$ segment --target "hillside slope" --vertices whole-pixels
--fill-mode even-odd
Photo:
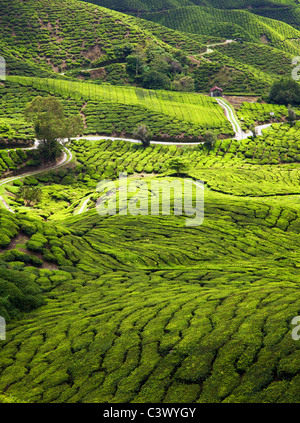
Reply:
[[[239,37],[246,41],[263,44],[267,44],[278,49],[295,54],[299,53],[300,49],[299,41],[300,37],[300,32],[294,28],[284,23],[267,18],[258,16],[241,10],[228,11],[204,7],[196,7],[181,8],[173,9],[164,13],[157,12],[140,15],[146,19],[157,22],[168,27],[182,31],[188,32],[228,38],[235,38]]]
[[[85,134],[91,134],[95,133],[107,135],[117,135],[130,136],[139,122],[145,122],[151,127],[154,139],[198,140],[205,131],[213,128],[217,133],[227,137],[233,135],[232,127],[224,114],[223,110],[217,103],[215,99],[196,93],[179,93],[175,92],[147,90],[133,87],[127,87],[100,85],[78,81],[65,81],[56,79],[38,78],[28,78],[16,76],[9,76],[5,84],[3,101],[10,101],[10,109],[1,111],[5,118],[22,118],[22,112],[27,102],[37,95],[54,95],[63,100],[67,113],[81,113],[85,118],[86,127]],[[20,93],[21,99],[11,100],[11,96],[16,92]]]
[[[224,1],[141,0],[105,2],[142,10],[146,20],[76,0],[0,0],[0,54],[7,58],[9,76],[0,83],[0,128],[6,136],[0,156],[0,313],[7,321],[6,339],[0,341],[0,402],[59,403],[281,403],[300,403],[300,344],[292,338],[292,319],[300,313],[300,238],[300,121],[286,122],[291,111],[288,107],[260,102],[253,96],[245,102],[245,93],[265,94],[275,79],[290,73],[292,57],[298,52],[296,28],[242,10],[249,2],[238,0],[225,2],[235,10],[221,10],[210,6],[223,7]],[[61,103],[67,116],[80,114],[84,124],[84,137],[69,140],[65,153],[56,165],[42,164],[39,149],[17,150],[8,145],[13,140],[33,145],[34,131],[23,115],[26,104],[39,95],[56,97]],[[135,66],[136,78],[130,77],[124,52],[132,49],[147,69],[152,62],[146,55],[162,56],[193,81],[196,92],[141,88]],[[232,139],[234,132],[217,100],[208,95],[210,86],[219,84],[229,93],[243,94],[233,99],[241,106],[235,111],[244,129],[276,120],[263,134],[243,139]],[[147,145],[115,137],[129,138],[140,123],[146,123],[159,143]],[[256,0],[250,4],[270,9],[294,6],[292,0]],[[186,141],[199,141],[208,129],[217,136],[213,142],[182,145]],[[23,189],[38,188],[39,197],[30,202]],[[194,218],[199,198],[201,224],[189,225]],[[157,20],[186,32],[179,32],[147,19]],[[189,180],[194,189],[190,196],[185,187]],[[109,213],[99,213],[99,204]],[[230,40],[239,34],[244,40]]]
[[[206,190],[204,225],[192,228],[185,227],[185,216],[99,216],[93,209],[82,215],[66,218],[56,224],[21,214],[13,215],[0,210],[0,230],[10,224],[0,258],[3,280],[30,281],[30,289],[47,300],[46,304],[36,303],[21,320],[9,322],[7,341],[0,343],[0,391],[24,401],[41,403],[110,402],[241,402],[299,402],[299,346],[291,337],[291,319],[299,312],[299,237],[300,211],[291,194],[299,191],[299,166],[277,166],[249,165],[231,153],[228,145],[223,145],[224,157],[215,152],[190,148],[184,150],[190,161],[198,164],[194,177],[203,177],[213,189]],[[96,171],[103,172],[101,163],[121,164],[128,168],[134,160],[139,164],[148,163],[151,155],[154,166],[159,166],[175,152],[180,156],[183,151],[173,146],[154,146],[140,152],[124,141],[115,143],[104,140],[97,143],[82,141],[74,142],[74,150],[81,164],[82,182],[91,189],[97,185]],[[55,200],[59,194],[53,186],[52,196]],[[80,190],[75,182],[70,191]],[[287,139],[297,136],[293,130]],[[244,146],[234,143],[235,150]],[[45,180],[45,191],[50,189]],[[59,202],[68,200],[61,196]]]
[[[140,16],[140,13],[155,12],[165,13],[166,10],[175,9],[181,7],[200,6],[213,7],[211,8],[232,10],[237,9],[242,10],[246,10],[251,13],[267,17],[285,22],[295,27],[295,28],[300,29],[300,6],[296,0],[254,0],[250,1],[244,0],[232,0],[228,1],[218,0],[153,0],[149,1],[141,0],[137,1],[129,0],[82,0],[84,1],[116,10]]]
[[[134,46],[145,43],[148,38],[167,49],[173,49],[159,37],[149,28],[139,27],[139,19],[113,11],[77,1],[40,0],[38,1],[2,0],[0,12],[1,27],[0,32],[0,43],[1,54],[8,60],[8,72],[16,72],[12,57],[16,60],[27,62],[32,66],[57,73],[64,72],[68,69],[95,67],[101,64],[124,61],[122,47],[129,45]],[[185,41],[189,44],[187,37],[172,30],[166,30],[164,37],[173,44]],[[199,50],[204,47],[199,38],[196,44]]]
[[[202,6],[209,6],[221,9],[245,9],[262,8],[279,9],[283,7],[290,7],[295,6],[298,2],[294,0],[254,0],[250,1],[244,0],[231,0],[224,2],[224,0],[149,0],[83,0],[85,1],[115,10],[127,12],[133,11],[137,12],[142,11],[156,11],[169,9],[173,9],[178,7],[199,5]]]
[[[273,81],[281,75],[291,73],[291,58],[299,51],[297,42],[289,39],[300,37],[296,30],[286,25],[252,15],[252,20],[243,30],[247,43],[228,48],[206,47],[211,44],[222,43],[242,31],[240,24],[225,23],[228,18],[238,21],[248,19],[247,13],[243,11],[228,12],[225,19],[217,10],[205,7],[177,8],[163,15],[157,14],[144,16],[148,19],[156,19],[166,25],[173,26],[185,31],[201,32],[201,35],[177,31],[152,22],[82,2],[74,1],[43,0],[22,2],[18,0],[2,0],[0,16],[2,24],[0,31],[0,51],[7,61],[8,74],[14,74],[31,76],[63,78],[65,74],[83,79],[94,79],[100,82],[131,84],[139,84],[127,73],[125,49],[144,46],[149,42],[159,47],[168,54],[178,57],[183,57],[188,67],[185,72],[195,80],[196,91],[207,92],[214,85],[221,85],[230,93],[266,93]],[[191,16],[189,11],[194,11],[197,21],[192,20],[188,26],[187,21]],[[261,40],[262,34],[269,40],[267,48]],[[254,50],[260,48],[260,54],[255,56]],[[218,26],[214,24],[215,19],[220,19]],[[203,21],[203,28],[198,25]]]

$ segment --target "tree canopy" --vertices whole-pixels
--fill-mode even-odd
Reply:
[[[82,133],[83,129],[82,119],[79,115],[66,117],[61,102],[56,98],[52,96],[46,97],[36,96],[31,102],[27,104],[25,111],[25,119],[33,123],[36,137],[40,142],[38,150],[40,157],[43,161],[55,161],[57,157],[61,154],[62,147],[58,140],[68,139]]]
[[[137,45],[135,49],[126,57],[127,71],[134,81],[143,87],[149,89],[169,89],[177,91],[195,91],[195,86],[194,81],[192,77],[187,78],[188,66],[188,62],[187,57],[183,54],[171,54],[164,49],[153,42],[148,41],[145,46],[141,45]]]
[[[150,145],[150,141],[152,136],[152,134],[150,130],[147,125],[143,124],[137,126],[133,133],[133,137],[136,139],[141,141],[144,147],[146,147]]]
[[[269,101],[273,103],[287,105],[300,105],[300,84],[292,79],[281,79],[280,81],[276,82],[272,85],[271,90],[269,96]]]
[[[175,157],[171,159],[170,159],[168,163],[169,168],[173,170],[177,173],[177,176],[181,175],[180,174],[185,172],[188,171],[189,167],[189,165],[186,160],[183,159],[179,157]]]

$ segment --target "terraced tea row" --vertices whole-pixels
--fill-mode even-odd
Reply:
[[[31,281],[30,288],[47,300],[47,304],[32,302],[33,307],[41,307],[8,326],[7,342],[0,344],[1,370],[0,389],[18,400],[36,402],[177,402],[179,398],[189,402],[294,402],[298,400],[299,345],[291,338],[291,318],[298,314],[299,244],[300,208],[295,202],[238,198],[205,190],[205,219],[203,225],[192,229],[185,226],[185,216],[119,216],[101,217],[95,212],[87,212],[84,219],[79,216],[52,225],[44,220],[2,212],[3,224],[7,226],[6,219],[13,219],[14,230],[6,232],[0,261],[6,276]],[[276,166],[253,166],[235,158],[226,163],[226,153],[222,158],[218,145],[212,150],[170,146],[152,146],[144,150],[126,142],[97,141],[73,141],[73,148],[80,163],[75,171],[84,188],[95,187],[98,176],[105,178],[104,168],[113,178],[118,167],[124,169],[142,164],[159,163],[162,167],[155,172],[169,171],[165,164],[170,156],[186,158],[191,163],[198,163],[194,172],[205,173],[210,184],[214,177],[222,184],[230,174],[229,188],[234,186],[239,196],[249,185],[242,182],[241,175],[256,180],[259,168],[267,176],[277,174],[278,184],[261,182],[256,185],[257,193],[275,192],[282,183]],[[42,175],[39,182],[54,183],[54,174]],[[286,193],[292,193],[291,181],[285,181]],[[71,176],[65,171],[55,176],[62,179]],[[119,166],[114,169],[108,166],[108,159]],[[295,135],[298,129],[294,128],[286,132]],[[72,189],[79,194],[78,189],[72,181]],[[12,313],[13,309],[6,305],[7,312]]]
[[[142,43],[149,37],[156,38],[150,32],[144,31],[138,27],[138,20],[116,12],[75,1],[64,2],[55,0],[47,1],[32,1],[22,2],[17,0],[11,1],[3,0],[0,15],[2,23],[1,32],[1,39],[9,48],[7,53],[8,67],[12,69],[15,62],[11,62],[11,52],[15,56],[28,62],[33,66],[37,64],[41,68],[40,72],[47,70],[58,72],[62,72],[67,69],[82,67],[88,68],[94,65],[123,58],[117,55],[117,47],[121,45]],[[163,43],[159,39],[157,43]],[[14,15],[13,24],[11,19]],[[37,75],[40,70],[36,69]]]
[[[246,41],[258,43],[265,42],[283,51],[295,54],[299,51],[299,45],[297,40],[299,39],[299,31],[292,27],[282,22],[262,17],[240,10],[233,10],[229,11],[197,6],[172,9],[163,13],[158,12],[154,13],[142,13],[141,16],[145,19],[159,23],[167,27],[185,32],[196,33],[235,39],[237,35]]]
[[[251,125],[259,123],[274,122],[275,120],[278,122],[285,121],[288,115],[288,108],[283,105],[272,104],[262,103],[256,103],[244,102],[236,111],[238,117],[243,124],[243,129],[249,128]],[[298,115],[299,111],[295,108],[295,111]]]
[[[72,113],[76,110],[86,117],[86,133],[96,132],[106,134],[131,134],[137,123],[147,122],[153,131],[156,138],[198,139],[207,129],[213,129],[218,133],[227,136],[233,135],[231,124],[226,118],[222,109],[214,99],[206,96],[194,93],[182,93],[148,90],[130,87],[122,87],[69,81],[42,79],[34,78],[10,77],[7,85],[6,95],[8,103],[12,107],[4,111],[6,117],[10,117],[15,112],[21,113],[27,102],[35,95],[46,95],[53,94],[62,99],[68,113]],[[25,96],[19,101],[10,97],[20,88],[22,93],[26,92]]]
[[[17,150],[1,151],[0,149],[0,175],[3,177],[6,173],[10,173],[17,170],[20,171],[21,168],[27,166],[36,166],[39,162],[33,158],[33,151],[27,150],[15,149]]]
[[[108,102],[85,100],[59,98],[67,115],[80,113],[83,118],[85,125],[84,133],[88,135],[93,134],[100,134],[116,136],[131,136],[138,123],[143,122],[149,126],[153,132],[153,138],[166,139],[178,138],[178,134],[187,140],[193,138],[198,139],[200,130],[199,125],[185,122],[180,119],[149,110],[144,107]],[[28,144],[27,138],[31,140],[34,136],[33,130],[28,123],[25,122],[23,114],[27,103],[33,99],[36,95],[48,96],[50,92],[45,89],[36,89],[10,82],[6,82],[5,87],[1,87],[5,107],[0,111],[0,115],[5,122],[7,122],[14,131],[16,140],[22,140]],[[8,141],[2,134],[3,140],[3,144],[7,145]],[[14,145],[15,141],[10,140],[10,146]]]
[[[178,147],[174,145],[152,145],[144,150],[141,146],[124,141],[100,140],[99,141],[73,140],[72,148],[78,164],[72,168],[46,172],[12,182],[3,186],[2,195],[9,206],[14,210],[37,215],[52,220],[63,219],[78,212],[84,199],[88,208],[94,208],[99,195],[96,190],[97,183],[104,179],[118,179],[120,173],[125,172],[134,180],[142,175],[149,181],[175,174],[170,165],[170,157],[178,158],[189,165],[185,171],[190,178],[204,181],[207,188],[213,191],[243,197],[247,196],[258,197],[299,195],[299,167],[298,128],[285,125],[274,125],[274,129],[266,132],[264,136],[241,141],[229,140],[217,141],[211,149],[203,145]],[[29,208],[24,206],[24,200],[17,197],[22,184],[35,186],[40,185],[43,194],[38,204]],[[37,158],[33,156],[32,164],[36,163]],[[5,155],[18,153],[12,152]]]
[[[280,216],[279,207],[267,207],[254,200],[248,202],[224,199],[218,195],[210,193],[207,198],[205,223],[199,228],[186,228],[181,217],[128,217],[120,216],[104,218],[89,212],[84,219],[74,218],[65,224],[65,229],[55,229],[46,222],[25,220],[19,227],[32,238],[26,245],[35,251],[34,242],[42,243],[43,260],[53,258],[62,270],[40,270],[33,272],[35,284],[47,292],[47,305],[29,314],[22,321],[10,324],[6,343],[0,344],[1,370],[0,387],[6,394],[32,402],[175,402],[179,400],[207,402],[292,402],[298,399],[299,346],[291,337],[290,319],[297,314],[299,302],[298,293],[299,259],[296,252],[299,247],[299,211],[291,210],[291,224],[286,233],[279,225],[275,228],[265,213]],[[22,272],[32,272],[31,268],[24,267]],[[5,265],[16,266],[10,259]],[[2,260],[9,257],[5,252]]]
[[[288,193],[292,190],[293,194],[298,193],[299,164],[295,163],[292,167],[284,167],[282,164],[298,162],[299,158],[298,138],[298,128],[283,127],[266,132],[263,138],[258,137],[254,140],[248,139],[240,141],[230,140],[217,141],[211,149],[201,144],[195,147],[187,146],[180,148],[173,146],[151,146],[144,150],[124,141],[81,141],[72,143],[77,159],[83,166],[82,170],[90,175],[91,179],[100,179],[100,174],[104,178],[116,178],[120,172],[125,171],[130,174],[145,172],[146,173],[170,174],[170,168],[168,167],[169,157],[179,157],[190,164],[188,173],[197,179],[204,180],[212,190],[216,188],[215,184],[222,184],[225,192],[229,192],[236,195],[266,195]],[[262,180],[269,181],[269,185],[261,184]],[[272,163],[282,165],[279,167],[271,166]],[[279,136],[282,141],[274,141]],[[261,164],[269,164],[269,166],[261,166]]]

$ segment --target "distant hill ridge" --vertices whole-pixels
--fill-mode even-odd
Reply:
[[[295,28],[300,29],[300,6],[298,0],[254,0],[250,1],[246,0],[231,0],[227,1],[221,0],[140,0],[82,0],[94,4],[127,13],[131,13],[139,16],[140,13],[151,12],[162,12],[182,7],[203,6],[221,9],[225,9],[229,10],[236,9],[244,9],[254,14],[267,17],[285,22],[295,27]]]
[[[213,85],[221,85],[226,93],[259,94],[266,93],[274,80],[291,73],[293,57],[300,55],[300,31],[282,22],[259,16],[244,10],[222,10],[208,6],[208,1],[195,3],[181,0],[173,1],[147,1],[147,6],[152,12],[139,12],[140,18],[83,1],[71,0],[40,0],[36,1],[2,0],[0,12],[0,55],[6,57],[8,74],[15,75],[44,77],[94,79],[98,82],[107,82],[120,85],[135,85],[139,82],[131,80],[126,70],[126,61],[122,51],[123,46],[130,45],[132,49],[139,45],[144,45],[150,41],[171,54],[179,53],[188,58],[189,74],[195,81],[196,92],[208,92]],[[140,7],[146,2],[107,2],[98,0],[94,2],[116,7],[122,3],[124,7],[129,6]],[[276,6],[294,7],[294,2],[272,2],[262,3]],[[244,41],[225,44],[226,39],[239,39]],[[242,6],[245,2],[232,2],[229,4]],[[164,13],[154,12],[161,7],[165,7]],[[221,6],[222,2],[209,2]],[[261,3],[253,2],[256,6]]]
[[[299,2],[292,0],[254,0],[250,1],[246,0],[231,0],[227,1],[221,0],[90,0],[88,2],[109,8],[126,12],[127,11],[155,11],[179,7],[199,5],[202,6],[209,6],[222,9],[242,9],[265,8],[274,8],[291,7],[297,5]]]

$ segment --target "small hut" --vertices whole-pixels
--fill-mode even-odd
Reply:
[[[223,93],[223,92],[222,88],[216,86],[214,87],[210,90],[210,96],[213,97],[222,97]]]

